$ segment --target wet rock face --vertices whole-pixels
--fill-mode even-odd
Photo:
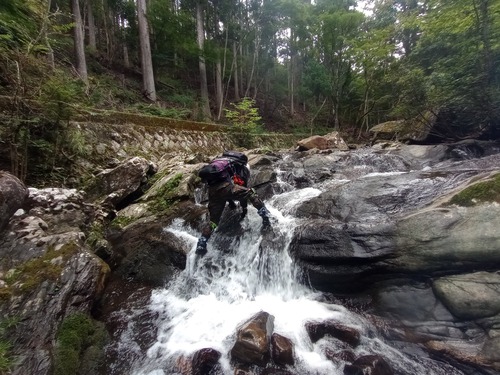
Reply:
[[[102,294],[109,272],[109,267],[91,251],[85,243],[85,235],[80,227],[90,220],[88,209],[83,203],[80,192],[69,189],[38,189],[30,188],[30,198],[23,210],[11,218],[0,245],[0,287],[3,297],[0,307],[0,313],[2,317],[19,319],[21,323],[16,330],[13,349],[19,356],[19,362],[11,373],[17,375],[29,373],[44,375],[49,373],[53,357],[52,351],[58,329],[63,319],[77,312],[89,312]]]
[[[373,306],[377,314],[394,319],[394,326],[409,342],[433,340],[445,346],[432,345],[437,355],[459,358],[460,349],[470,357],[470,363],[482,363],[500,370],[494,348],[498,348],[498,282],[497,277],[500,252],[493,250],[500,248],[500,210],[498,203],[477,201],[469,207],[447,204],[451,197],[474,183],[491,180],[491,176],[499,173],[500,157],[498,145],[462,144],[452,145],[418,146],[389,146],[382,152],[357,151],[341,156],[337,152],[326,155],[298,153],[285,160],[280,168],[287,181],[296,187],[299,176],[310,187],[319,187],[323,193],[301,204],[295,212],[303,220],[296,229],[289,249],[311,284],[317,289],[338,294],[368,293],[373,299]],[[321,173],[331,174],[324,182],[320,180]]]
[[[461,319],[468,320],[488,318],[500,314],[500,274],[487,272],[479,272],[462,275],[455,275],[436,279],[433,284],[434,292],[453,315]]]
[[[213,349],[209,348],[205,348],[197,351],[193,356],[192,363],[193,375],[201,375],[210,374],[216,367],[221,356],[221,353]]]
[[[275,363],[279,365],[289,365],[293,366],[295,362],[294,357],[293,348],[293,344],[291,340],[283,336],[273,332],[271,339],[271,350],[272,358]]]
[[[29,194],[27,187],[16,177],[9,173],[0,170],[0,232],[6,227],[11,217],[18,209],[22,208]]]
[[[353,347],[355,347],[359,344],[361,336],[360,332],[354,328],[346,326],[337,322],[331,321],[327,321],[323,322],[310,322],[306,323],[306,330],[312,342],[314,343],[326,336],[330,336],[348,344]]]
[[[394,373],[389,365],[384,358],[378,355],[368,355],[357,358],[352,364],[347,364],[344,368],[344,375],[393,375]]]
[[[166,224],[159,220],[133,223],[122,230],[111,235],[110,239],[112,254],[108,261],[112,266],[115,275],[125,280],[133,281],[156,287],[160,287],[170,280],[173,275],[186,267],[186,254],[191,250],[188,246],[170,233],[162,231]]]
[[[133,199],[136,192],[138,197],[142,192],[138,191],[147,183],[148,178],[157,172],[157,166],[153,163],[143,158],[138,157],[134,157],[114,168],[102,171],[97,175],[87,193],[89,200],[102,199],[102,204],[117,208],[123,207],[126,205],[124,201]]]
[[[243,363],[254,364],[263,367],[269,362],[270,356],[270,349],[271,337],[274,326],[274,317],[266,312],[260,312],[241,325],[237,333],[237,339],[231,351],[231,357],[235,360]]]

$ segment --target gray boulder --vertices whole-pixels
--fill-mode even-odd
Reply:
[[[495,272],[477,272],[473,273],[460,275],[453,275],[440,278],[434,281],[433,286],[435,293],[451,313],[458,318],[465,320],[473,320],[492,317],[500,314],[500,275]]]
[[[453,206],[423,210],[402,219],[397,226],[397,245],[390,266],[393,270],[425,273],[441,271],[452,273],[462,272],[472,269],[490,269],[500,262],[500,230],[500,207],[496,204],[485,204],[474,207],[463,207]]]
[[[58,330],[63,320],[76,313],[89,315],[95,303],[100,297],[110,270],[107,264],[90,251],[85,242],[85,235],[79,226],[91,218],[86,215],[87,209],[81,202],[81,194],[74,190],[60,189],[30,189],[30,203],[25,212],[12,217],[0,247],[0,292],[2,299],[0,306],[0,317],[19,319],[20,323],[14,332],[10,333],[13,350],[18,360],[11,373],[16,375],[31,374],[48,375],[52,368]]]
[[[0,171],[0,231],[2,231],[7,225],[11,217],[18,209],[22,208],[29,194],[27,188],[21,180],[9,173],[4,171]]]
[[[141,157],[134,157],[130,159],[114,168],[105,170],[97,174],[91,184],[87,191],[89,200],[100,200],[101,204],[116,208],[120,208],[127,205],[127,200],[130,201],[142,195],[141,188],[145,187],[149,177],[156,173],[157,167],[155,164]]]

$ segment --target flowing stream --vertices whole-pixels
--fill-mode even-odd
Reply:
[[[199,233],[178,220],[164,230],[172,233],[192,249],[188,256],[187,267],[167,287],[154,290],[145,308],[159,318],[152,322],[157,328],[156,340],[146,351],[137,355],[129,374],[140,375],[155,375],[180,374],[179,358],[187,358],[199,349],[212,348],[221,353],[220,370],[223,374],[233,374],[229,353],[235,342],[237,327],[261,310],[274,316],[274,331],[293,340],[296,364],[289,372],[304,375],[343,374],[344,362],[335,363],[327,359],[324,353],[326,347],[342,350],[345,344],[326,337],[313,344],[306,333],[305,322],[332,320],[357,329],[362,336],[360,345],[353,350],[356,355],[379,354],[387,360],[396,374],[459,375],[463,373],[444,363],[435,361],[425,356],[407,354],[386,343],[377,333],[377,329],[364,317],[340,305],[322,302],[321,295],[305,285],[298,270],[288,252],[293,233],[300,220],[293,215],[299,204],[319,195],[328,185],[294,189],[282,182],[281,193],[274,196],[265,203],[275,219],[272,232],[261,232],[261,220],[253,207],[249,207],[248,217],[240,223],[236,222],[237,214],[226,211],[225,218],[209,242],[207,255],[196,263],[194,250]],[[129,350],[135,343],[128,341],[125,331],[121,344]],[[396,171],[387,171],[388,176]]]

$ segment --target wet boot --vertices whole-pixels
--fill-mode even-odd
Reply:
[[[264,206],[262,206],[258,211],[258,215],[262,217],[262,220],[263,228],[267,228],[271,226],[270,218],[270,214],[266,207]]]
[[[204,236],[201,236],[198,240],[196,249],[195,253],[198,255],[203,256],[207,253],[207,244],[208,238]]]

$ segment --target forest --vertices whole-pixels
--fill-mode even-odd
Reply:
[[[0,2],[0,88],[3,143],[19,145],[28,132],[31,143],[40,134],[56,130],[76,112],[112,110],[231,125],[242,111],[250,111],[251,117],[242,123],[252,132],[324,133],[336,129],[349,139],[363,139],[372,126],[389,120],[438,118],[444,125],[437,136],[443,141],[470,138],[498,138],[500,133],[500,1],[494,0],[315,0],[12,0]]]

